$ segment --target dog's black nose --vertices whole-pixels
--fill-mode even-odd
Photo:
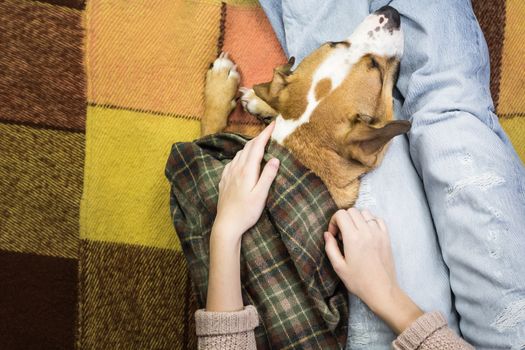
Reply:
[[[384,6],[374,12],[377,15],[384,15],[388,20],[385,26],[386,28],[390,30],[394,30],[399,29],[400,25],[400,16],[398,11],[394,8],[390,6]]]

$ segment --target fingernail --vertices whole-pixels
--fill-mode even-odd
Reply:
[[[272,158],[269,162],[271,166],[278,167],[279,165],[279,160],[276,158]]]

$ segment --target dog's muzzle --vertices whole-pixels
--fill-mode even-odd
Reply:
[[[398,30],[400,27],[400,16],[398,11],[394,8],[390,6],[384,6],[373,13],[377,15],[382,15],[386,17],[387,21],[385,25],[386,29],[391,30]]]
[[[363,21],[354,31],[347,41],[351,44],[349,48],[357,58],[367,54],[374,54],[384,57],[394,57],[401,58],[403,51],[404,41],[401,26],[401,21],[399,12],[394,8],[390,6],[385,6],[366,17]]]

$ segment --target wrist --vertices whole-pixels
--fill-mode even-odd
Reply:
[[[374,288],[372,292],[356,291],[359,298],[377,315],[381,315],[387,313],[391,306],[398,297],[398,289],[397,285],[393,284],[391,285],[383,286]]]
[[[390,290],[387,297],[378,305],[370,309],[388,324],[391,329],[397,334],[401,333],[406,329],[421,316],[424,315],[422,311],[410,298],[406,293],[397,286],[393,286]]]
[[[224,262],[229,261],[236,261],[240,260],[241,242],[241,237],[237,238],[226,235],[212,234],[210,237],[210,259]]]
[[[226,240],[231,242],[235,242],[240,241],[242,236],[244,232],[233,223],[217,218],[214,223],[212,227],[211,233],[211,237],[217,239]]]

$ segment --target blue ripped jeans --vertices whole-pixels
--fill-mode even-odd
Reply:
[[[387,4],[397,9],[401,15],[401,24],[405,37],[405,48],[395,93],[395,114],[398,119],[410,119],[413,125],[409,134],[394,139],[381,166],[364,177],[357,206],[369,208],[374,214],[385,219],[390,232],[398,279],[401,286],[424,311],[439,310],[447,317],[450,326],[478,349],[525,349],[525,170],[498,121],[489,90],[489,67],[487,46],[469,1],[451,0],[356,0],[352,1],[260,0],[287,55],[296,57],[298,62],[324,42],[344,40],[368,14]],[[348,349],[387,349],[396,335],[357,298],[350,294],[350,311]]]

